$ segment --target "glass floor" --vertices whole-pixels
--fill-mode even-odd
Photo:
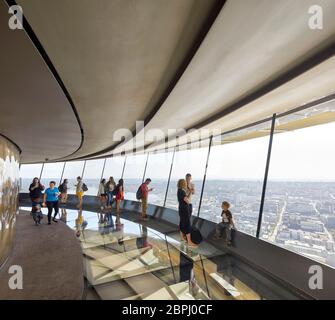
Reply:
[[[299,298],[284,287],[278,284],[226,252],[221,251],[205,241],[200,244],[198,248],[190,249],[179,241],[179,233],[176,228],[153,219],[145,222],[137,220],[138,214],[129,212],[121,214],[120,219],[112,213],[98,213],[94,212],[61,208],[59,218],[75,231],[82,248],[86,288],[84,298],[88,299],[165,300],[208,300],[212,299],[227,300],[293,299]],[[20,209],[31,211],[27,206]],[[47,214],[44,207],[42,213]]]

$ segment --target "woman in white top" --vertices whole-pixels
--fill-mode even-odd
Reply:
[[[107,195],[106,192],[106,179],[102,179],[99,185],[98,193],[98,197],[100,197],[101,209],[103,209],[105,208]]]
[[[189,212],[191,216],[193,211],[192,199],[192,195],[195,194],[195,187],[193,182],[192,181],[192,175],[189,173],[187,173],[185,179],[187,184],[187,188],[186,193],[189,203]]]

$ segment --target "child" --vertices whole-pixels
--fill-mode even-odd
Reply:
[[[35,222],[35,224],[36,226],[41,224],[41,220],[43,219],[43,215],[42,213],[40,204],[34,204],[34,206],[32,208],[32,213],[33,219]]]
[[[229,209],[230,205],[227,201],[223,201],[222,204],[222,215],[221,213],[222,220],[223,221],[216,225],[216,233],[214,237],[216,239],[222,239],[222,233],[225,232],[227,245],[230,246],[231,244],[231,228],[236,229],[235,226],[232,215]]]

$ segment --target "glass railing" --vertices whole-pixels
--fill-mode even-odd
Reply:
[[[145,178],[151,178],[153,190],[149,195],[149,203],[178,210],[177,181],[188,173],[192,175],[195,192],[192,197],[193,215],[216,223],[221,221],[221,202],[228,201],[238,230],[308,257],[335,268],[335,172],[332,167],[335,160],[335,151],[332,147],[335,134],[335,102],[332,101],[304,109],[298,109],[284,115],[275,115],[271,118],[246,127],[206,139],[201,148],[189,150],[186,145],[168,151],[121,157],[54,164],[21,165],[21,191],[27,191],[33,176],[41,177],[44,183],[53,180],[59,181],[65,178],[69,179],[70,193],[75,193],[76,176],[81,176],[88,187],[88,195],[98,195],[99,179],[113,176],[115,181],[121,178],[125,179],[125,194],[127,199],[136,200],[136,190]]]

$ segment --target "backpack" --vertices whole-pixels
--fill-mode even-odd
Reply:
[[[143,198],[142,189],[142,184],[138,189],[136,193],[136,198],[137,200],[141,200]]]
[[[84,182],[82,185],[82,189],[84,192],[88,191],[88,188],[86,184]]]
[[[191,238],[192,242],[196,244],[200,244],[203,240],[203,238],[200,232],[196,227],[192,227],[191,232]]]

